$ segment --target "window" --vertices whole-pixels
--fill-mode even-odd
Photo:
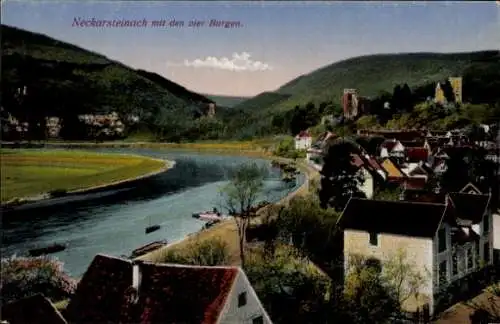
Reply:
[[[371,245],[377,246],[378,244],[378,240],[377,233],[370,233],[370,239],[369,237],[370,242],[370,246]]]
[[[447,273],[447,263],[446,261],[442,261],[439,265],[439,284],[443,284],[448,282]]]
[[[438,251],[439,253],[444,251],[447,249],[446,234],[446,230],[447,229],[443,228],[438,231]]]
[[[252,323],[253,324],[262,324],[264,323],[262,314],[261,316],[260,316],[253,318]]]
[[[243,292],[238,295],[238,307],[241,307],[246,305],[247,303],[247,297],[246,292]]]
[[[483,258],[486,263],[488,263],[490,260],[490,255],[489,242],[485,242],[483,246]]]

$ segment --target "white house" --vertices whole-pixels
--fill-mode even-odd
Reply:
[[[358,183],[358,190],[364,194],[367,199],[372,199],[374,192],[374,179],[371,172],[370,172],[368,167],[365,162],[360,156],[356,154],[352,154],[352,164],[358,168],[358,174],[362,177],[364,181]]]
[[[400,251],[404,251],[413,269],[426,279],[418,288],[418,294],[405,299],[401,305],[404,310],[410,312],[428,309],[430,316],[436,308],[439,294],[451,284],[480,269],[482,265],[491,265],[493,252],[492,243],[493,236],[491,231],[492,215],[488,210],[490,195],[483,195],[459,193],[449,193],[444,203],[432,203],[397,201],[381,201],[355,198],[351,198],[337,224],[344,230],[344,249],[345,273],[349,272],[351,261],[359,255],[371,261],[379,262],[383,272],[385,262],[395,257]]]
[[[255,324],[272,322],[242,269],[238,267],[221,266],[213,267],[181,265],[177,264],[157,264],[134,260],[123,259],[99,254],[94,259],[81,280],[74,295],[67,308],[66,317],[70,323],[132,323],[147,322],[170,323],[242,323]]]
[[[295,149],[298,150],[306,150],[310,148],[312,144],[312,138],[310,134],[306,131],[301,131],[300,133],[295,136]]]
[[[395,140],[387,140],[383,143],[381,144],[380,149],[380,157],[383,158],[391,157],[402,158],[405,156],[405,148],[400,141],[393,139]]]

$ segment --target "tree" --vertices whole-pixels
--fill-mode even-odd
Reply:
[[[53,301],[58,301],[69,298],[75,291],[77,282],[68,276],[63,269],[63,264],[55,258],[41,257],[14,257],[1,260],[1,274],[0,291],[3,304],[34,295],[40,293]]]
[[[380,269],[370,264],[369,260],[363,257],[353,257],[349,261],[349,266],[345,282],[344,297],[348,307],[351,319],[355,323],[394,323],[394,317],[399,314],[399,303],[390,287],[385,284],[380,274]]]
[[[253,212],[252,209],[257,202],[258,197],[263,189],[265,176],[267,175],[267,169],[261,167],[254,163],[241,165],[230,177],[230,183],[222,189],[223,198],[225,207],[234,218],[237,226],[239,241],[240,256],[242,268],[245,266],[245,255],[246,233]]]
[[[406,250],[398,249],[398,251],[383,263],[383,271],[382,280],[394,290],[395,297],[398,301],[401,306],[408,300],[413,297],[418,300],[420,288],[424,285],[427,278],[429,278],[429,269],[426,269],[426,273],[420,273],[418,270],[418,265],[408,259]]]
[[[404,111],[409,112],[412,110],[413,106],[412,93],[410,88],[406,82],[402,87],[401,92],[401,103],[402,107],[401,107]]]
[[[390,107],[391,106],[393,109],[400,110],[401,110],[402,102],[402,90],[400,85],[396,85],[393,90],[393,94]]]
[[[324,165],[321,173],[322,177],[321,182],[321,188],[319,196],[322,208],[333,207],[338,211],[342,211],[351,196],[358,196],[360,193],[358,186],[364,183],[364,178],[358,171],[358,167],[353,164],[353,160],[352,153],[357,153],[358,149],[356,144],[345,140],[341,140],[336,142],[328,148],[327,152],[324,158]]]

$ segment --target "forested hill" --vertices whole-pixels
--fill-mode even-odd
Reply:
[[[88,113],[108,113],[114,111],[122,115],[132,114],[140,117],[144,127],[151,131],[167,136],[172,133],[178,134],[192,125],[196,112],[205,110],[208,103],[214,102],[199,94],[190,91],[181,86],[154,73],[133,69],[104,56],[41,34],[31,32],[1,24],[2,41],[2,108],[21,120],[29,119],[32,123],[46,116],[57,116],[69,119],[77,114]],[[17,89],[27,87],[27,94],[22,104],[14,97]]]
[[[251,125],[255,132],[273,132],[274,127],[270,124],[274,116],[284,114],[297,106],[305,107],[309,102],[318,106],[322,104],[327,105],[329,111],[335,110],[339,112],[343,89],[348,88],[357,89],[360,96],[369,97],[373,99],[392,93],[396,85],[408,84],[414,93],[425,96],[433,96],[436,82],[447,80],[450,76],[463,76],[463,100],[469,102],[496,102],[499,96],[497,90],[500,85],[500,55],[498,50],[485,51],[457,53],[405,53],[372,55],[356,57],[331,64],[290,81],[282,86],[276,91],[262,94],[241,103],[235,107],[243,109],[247,125]],[[241,130],[246,133],[253,132],[248,130]]]

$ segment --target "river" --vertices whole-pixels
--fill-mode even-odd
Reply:
[[[3,233],[1,249],[2,258],[13,254],[22,255],[32,248],[45,246],[55,243],[67,243],[68,249],[52,255],[64,262],[65,268],[71,276],[80,277],[98,252],[116,256],[129,255],[133,249],[153,241],[165,239],[171,242],[182,240],[186,235],[198,231],[205,223],[191,217],[192,213],[208,210],[221,206],[222,200],[220,190],[227,182],[229,172],[244,163],[252,161],[268,167],[270,171],[262,194],[259,200],[277,201],[298,187],[305,180],[302,175],[298,177],[294,188],[280,180],[280,171],[272,168],[268,160],[243,157],[213,155],[167,150],[129,149],[101,149],[107,152],[129,153],[176,161],[175,167],[154,177],[136,182],[128,189],[107,197],[63,204],[50,207],[30,209],[4,214],[2,218]],[[153,224],[161,224],[160,230],[146,235],[144,231],[146,227]]]

